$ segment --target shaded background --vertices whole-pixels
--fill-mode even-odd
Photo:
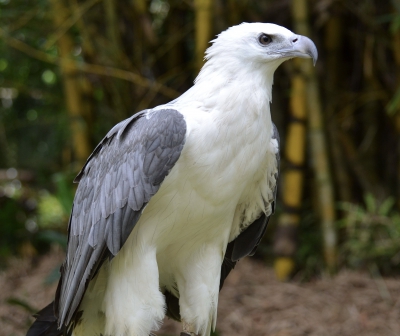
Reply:
[[[400,1],[348,0],[295,1],[205,0],[168,1],[164,0],[40,0],[33,2],[22,0],[0,0],[0,264],[4,283],[10,284],[15,274],[27,268],[34,273],[49,257],[41,257],[50,251],[55,260],[39,278],[48,283],[54,283],[58,279],[57,264],[61,259],[66,240],[66,228],[75,188],[71,181],[95,146],[113,125],[139,111],[170,101],[189,88],[202,65],[204,52],[210,39],[230,26],[244,22],[273,22],[310,37],[316,44],[320,55],[315,68],[309,60],[293,60],[285,63],[276,71],[273,95],[272,116],[280,131],[282,160],[277,212],[258,251],[260,273],[264,267],[271,267],[279,280],[311,281],[344,269],[354,269],[367,278],[398,277],[400,258],[400,141]],[[17,292],[4,297],[7,305],[31,311],[41,307]],[[381,280],[378,290],[384,301],[391,295]]]

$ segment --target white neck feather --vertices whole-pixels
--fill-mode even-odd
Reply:
[[[281,62],[265,64],[265,63],[244,63],[234,57],[215,57],[210,58],[203,67],[195,82],[194,86],[174,101],[174,105],[185,105],[197,102],[204,111],[221,114],[221,117],[226,118],[226,114],[233,114],[232,117],[238,117],[237,113],[244,114],[270,114],[269,105],[272,99],[272,94],[273,74]]]

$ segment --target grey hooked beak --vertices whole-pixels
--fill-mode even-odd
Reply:
[[[318,58],[318,52],[316,47],[313,41],[307,37],[300,35],[294,35],[291,40],[291,47],[280,50],[280,53],[285,57],[291,57],[310,58],[314,59],[313,60],[314,67]]]

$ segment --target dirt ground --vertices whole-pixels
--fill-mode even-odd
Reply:
[[[324,278],[306,283],[281,283],[276,280],[272,270],[257,261],[247,258],[239,263],[235,270],[228,278],[220,295],[217,328],[219,336],[295,336],[302,335],[329,336],[334,335],[347,336],[380,336],[400,335],[400,279],[372,279],[369,275],[342,270],[334,279]],[[45,280],[49,275],[61,262],[63,257],[61,251],[52,253],[33,262],[26,260],[14,260],[6,271],[0,272],[0,336],[20,336],[25,335],[27,328],[33,320],[30,316],[29,309],[39,309],[52,300],[56,284],[46,285]],[[177,323],[167,320],[158,335],[178,336],[180,331]]]

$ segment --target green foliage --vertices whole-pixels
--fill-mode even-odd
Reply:
[[[67,237],[65,234],[52,230],[43,230],[45,231],[40,231],[36,234],[35,239],[37,243],[42,244],[48,244],[46,245],[56,244],[60,245],[62,248],[66,249],[67,241]]]
[[[389,102],[386,109],[387,109],[387,111],[390,115],[394,115],[400,108],[400,87],[396,92],[392,98]]]
[[[0,263],[4,262],[8,256],[20,254],[30,256],[38,252],[43,253],[49,250],[50,246],[55,244],[60,246],[65,250],[67,240],[66,235],[66,231],[68,220],[73,198],[74,188],[73,184],[67,180],[72,181],[72,177],[67,174],[59,174],[54,175],[53,180],[56,190],[54,194],[44,189],[38,190],[22,183],[16,178],[7,181],[0,185]],[[14,169],[9,169],[11,176],[16,177],[18,172]]]
[[[2,58],[0,60],[0,72],[4,71],[7,68],[8,64],[7,60]]]
[[[73,178],[71,174],[61,173],[57,173],[52,176],[52,181],[56,188],[55,195],[46,190],[41,190],[39,193],[38,208],[37,210],[38,214],[38,223],[41,228],[65,229],[65,224],[68,220],[73,202],[74,194],[74,186],[72,183]]]
[[[71,210],[74,197],[75,189],[74,185],[72,182],[75,176],[76,175],[70,172],[68,173],[57,173],[53,175],[53,182],[56,187],[56,195],[57,199],[61,206],[64,214],[68,218]]]
[[[74,194],[74,188],[70,174],[59,173],[53,175],[52,180],[56,188],[56,192],[53,194],[46,190],[41,190],[39,194],[37,211],[39,232],[36,233],[35,238],[35,245],[39,251],[46,251],[50,245],[55,244],[60,246],[64,249],[66,249],[67,241],[66,231],[68,220],[72,205]]]
[[[41,79],[42,77],[43,82],[47,84],[48,85],[52,85],[56,83],[57,79],[57,78],[55,74],[52,70],[46,69],[42,74]]]
[[[59,163],[61,143],[67,143],[66,120],[63,116],[64,110],[61,84],[57,77],[57,66],[45,63],[32,57],[28,57],[22,52],[12,48],[7,44],[5,39],[0,39],[0,89],[13,90],[10,99],[0,99],[0,128],[3,133],[0,137],[0,167],[9,167],[28,168],[34,170],[37,174],[39,181],[61,167]],[[36,1],[34,5],[21,0],[0,3],[0,27],[6,35],[17,39],[39,50],[45,43],[50,23],[46,14],[48,3],[42,0]],[[50,54],[58,52],[55,46],[46,51]]]
[[[400,3],[396,0],[392,0],[391,2],[393,7],[395,10],[393,14],[391,14],[391,20],[390,18],[391,24],[391,26],[390,26],[392,33],[394,33],[398,30],[400,29]]]
[[[4,260],[5,257],[17,253],[19,246],[28,239],[29,233],[25,227],[25,222],[27,215],[27,213],[21,205],[20,201],[16,199],[4,196],[0,198],[0,209],[1,207],[0,216],[0,262]]]
[[[297,279],[308,280],[317,274],[320,274],[324,268],[324,264],[322,250],[322,246],[321,231],[316,214],[309,210],[310,204],[307,205],[302,213],[300,225],[298,229],[299,239],[299,246],[295,256],[297,265],[300,271],[296,274]]]
[[[42,228],[46,228],[50,227],[61,228],[65,221],[64,216],[65,218],[63,208],[59,200],[56,196],[51,194],[47,191],[42,190],[40,194],[38,205],[38,212],[39,226]]]
[[[354,268],[370,268],[377,265],[380,270],[386,273],[397,271],[400,260],[400,213],[394,209],[395,201],[391,196],[382,202],[378,202],[371,194],[366,194],[364,200],[365,205],[358,205],[350,203],[341,203],[340,207],[344,212],[344,218],[338,222],[339,226],[345,230],[345,237],[341,247],[341,259],[344,264]]]

